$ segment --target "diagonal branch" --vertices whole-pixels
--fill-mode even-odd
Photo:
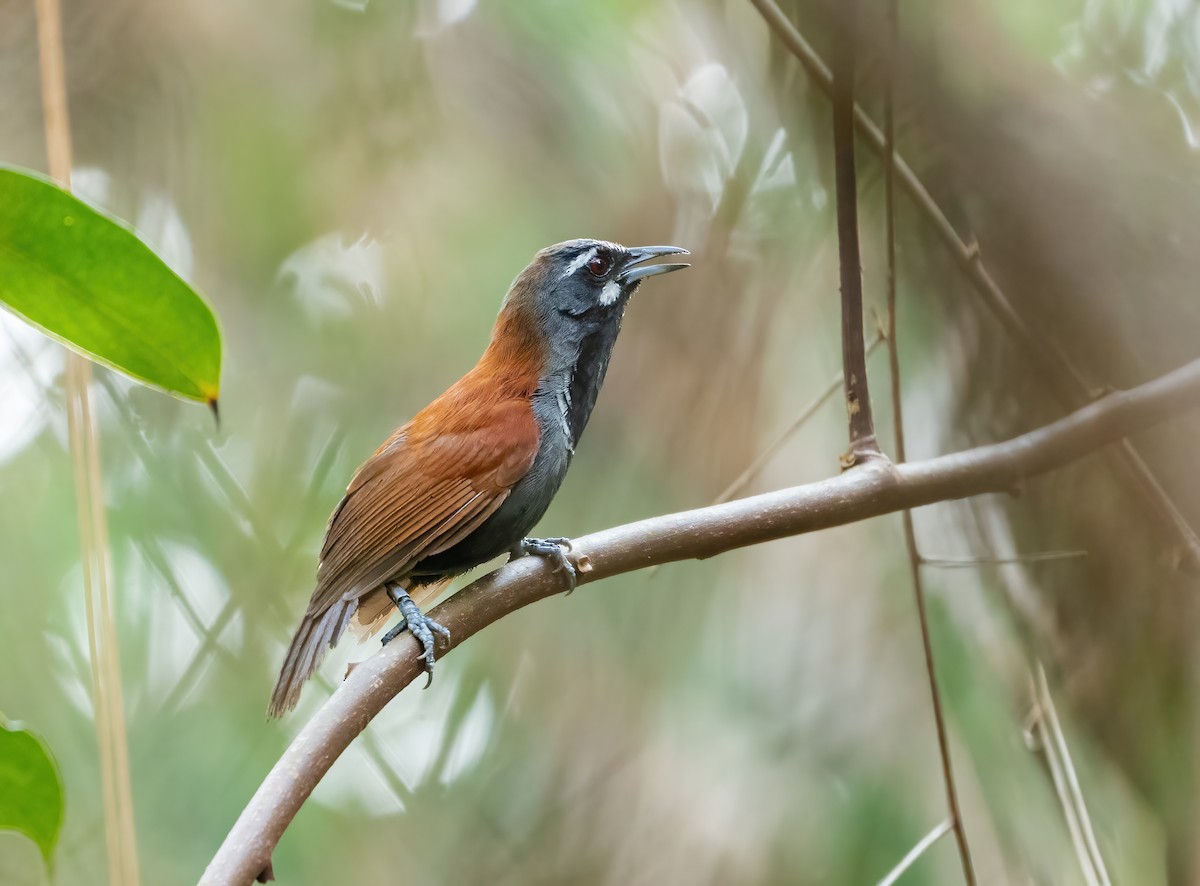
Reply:
[[[1011,489],[1026,479],[1059,467],[1200,404],[1200,364],[1200,359],[1130,391],[1113,393],[1056,422],[1011,440],[918,462],[895,465],[883,459],[873,460],[831,479],[686,512],[665,515],[595,533],[575,541],[580,585],[661,563],[710,557],[727,551],[938,502]],[[273,849],[297,811],[339,755],[397,693],[423,673],[415,640],[405,633],[358,666],[298,734],[244,810],[202,877],[201,884],[248,884],[268,866]],[[526,557],[480,578],[430,613],[452,631],[451,649],[499,619],[527,605],[562,592],[561,576],[542,560]]]
[[[844,385],[844,374],[839,372],[816,397],[811,400],[787,428],[778,435],[754,459],[710,504],[719,504],[730,501],[741,493],[760,473],[771,461],[783,447]],[[865,350],[868,358],[884,340],[886,335],[884,330],[880,329]],[[646,572],[648,578],[657,573],[659,566],[654,566]]]
[[[918,842],[890,872],[880,882],[876,886],[893,886],[906,871],[932,846],[943,836],[953,828],[950,820],[943,820]]]
[[[819,394],[808,403],[793,422],[768,445],[735,480],[726,487],[712,503],[720,504],[731,500],[756,478],[763,469],[778,453],[782,448],[844,384],[844,375],[840,372]],[[866,348],[866,355],[868,358],[885,339],[885,334],[880,331]]]
[[[931,225],[981,299],[1014,339],[1042,369],[1060,403],[1066,408],[1078,408],[1091,400],[1092,388],[1056,342],[1027,325],[983,264],[977,244],[968,245],[959,235],[945,214],[908,163],[898,154],[894,158],[895,175],[900,186]],[[1152,514],[1177,537],[1193,566],[1200,566],[1200,540],[1145,461],[1129,441],[1123,441],[1116,451],[1114,459],[1122,476],[1135,490]],[[779,39],[799,62],[815,85],[827,94],[832,93],[833,77],[830,69],[773,0],[750,0]],[[885,150],[885,138],[880,128],[857,104],[854,108],[854,121],[858,133],[866,144],[879,155]]]

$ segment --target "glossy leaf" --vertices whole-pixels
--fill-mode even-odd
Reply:
[[[209,306],[124,224],[82,202],[43,177],[27,171],[0,167],[0,302],[54,338],[89,357],[145,383],[183,397],[213,403],[218,396],[221,349],[218,326]]]
[[[41,738],[16,724],[7,722],[0,718],[0,830],[13,830],[28,836],[38,847],[49,866],[62,824],[64,802],[62,781],[55,760]]]

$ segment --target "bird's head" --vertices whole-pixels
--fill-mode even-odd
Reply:
[[[542,250],[536,255],[528,270],[540,278],[537,296],[549,310],[574,318],[599,318],[621,312],[629,298],[645,278],[685,268],[688,264],[643,264],[648,260],[666,255],[687,254],[687,250],[672,246],[627,247],[611,242],[587,239],[576,239],[553,245]]]
[[[514,321],[528,331],[536,331],[545,350],[545,358],[553,365],[572,363],[577,357],[584,340],[598,336],[615,339],[629,299],[645,278],[689,267],[686,263],[644,264],[651,259],[669,255],[688,254],[687,250],[673,246],[627,247],[612,242],[577,238],[542,249],[513,283],[506,297],[497,331]]]

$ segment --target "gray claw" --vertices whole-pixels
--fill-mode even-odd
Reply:
[[[550,560],[555,564],[554,571],[565,573],[568,586],[567,594],[572,593],[577,584],[577,570],[568,555],[572,548],[571,539],[560,537],[549,538],[523,538],[513,553],[539,556]]]
[[[422,656],[427,677],[427,682],[423,688],[427,688],[431,685],[435,660],[436,639],[434,633],[441,635],[448,643],[451,635],[447,628],[422,613],[419,608],[404,589],[397,587],[390,587],[388,592],[403,616],[403,621],[387,632],[381,641],[382,645],[386,645],[407,628],[422,647]]]

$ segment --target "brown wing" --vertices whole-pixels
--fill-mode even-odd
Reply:
[[[322,551],[317,585],[307,614],[319,614],[339,600],[357,598],[405,571],[414,561],[441,552],[466,536],[502,503],[515,483],[527,472],[537,451],[537,427],[526,403],[491,410],[503,414],[518,406],[528,414],[529,433],[514,437],[513,421],[504,422],[511,432],[497,435],[495,426],[426,439],[414,439],[403,429],[360,470],[330,523]]]
[[[359,469],[330,521],[320,561],[317,586],[288,652],[268,710],[275,717],[295,705],[302,685],[319,664],[327,647],[335,645],[356,611],[360,600],[390,579],[401,577],[416,561],[451,548],[492,515],[531,466],[538,448],[538,429],[529,401],[525,398],[482,402],[467,390],[453,388],[398,431]]]

